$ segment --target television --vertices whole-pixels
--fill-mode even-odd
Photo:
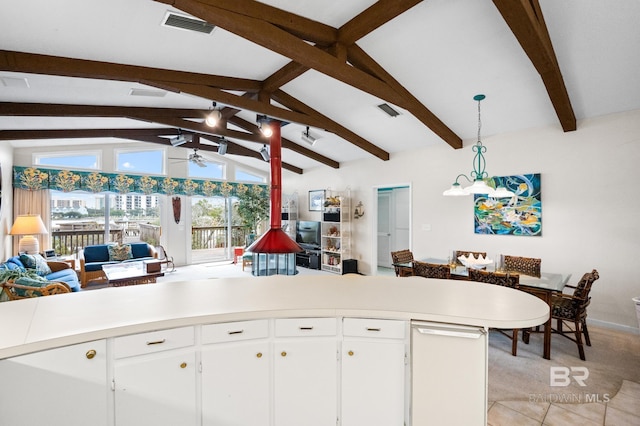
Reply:
[[[321,243],[321,222],[317,221],[297,221],[296,226],[296,242],[304,248],[313,249],[320,249]]]

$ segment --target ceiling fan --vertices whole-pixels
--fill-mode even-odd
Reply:
[[[200,167],[206,167],[208,162],[212,161],[210,160],[204,156],[198,153],[198,148],[193,148],[193,153],[190,153],[187,159],[181,158],[171,158],[169,159],[183,161],[188,161]]]

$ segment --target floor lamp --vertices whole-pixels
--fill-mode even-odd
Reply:
[[[40,252],[39,241],[35,235],[48,234],[48,232],[40,216],[38,215],[19,215],[16,219],[10,231],[10,235],[21,235],[22,237],[19,242],[19,253],[35,254]]]

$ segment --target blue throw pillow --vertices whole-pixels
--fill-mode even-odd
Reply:
[[[25,268],[30,269],[35,269],[37,275],[42,276],[49,275],[52,271],[45,259],[39,254],[30,255],[24,254],[20,256],[20,261],[24,264]]]

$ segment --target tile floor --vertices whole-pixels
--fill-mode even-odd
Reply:
[[[584,426],[636,426],[640,425],[640,384],[629,381],[624,381],[620,390],[607,402],[569,403],[514,401],[503,401],[489,402],[488,421],[488,426],[530,426],[571,426],[575,425]]]

